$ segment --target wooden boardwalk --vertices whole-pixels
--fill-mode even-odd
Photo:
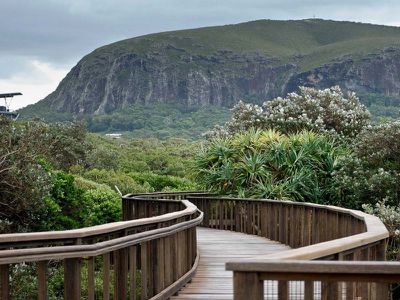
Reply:
[[[290,249],[289,247],[274,241],[271,241],[265,238],[229,231],[197,227],[198,247],[200,254],[200,259],[198,268],[196,274],[191,283],[182,289],[177,296],[172,297],[171,299],[190,300],[202,300],[206,299],[211,300],[233,299],[233,280],[231,271],[225,271],[225,262],[240,258],[245,258],[254,256],[267,254]],[[274,299],[274,291],[268,299]],[[272,282],[265,282],[271,286]],[[276,290],[276,286],[272,290]]]

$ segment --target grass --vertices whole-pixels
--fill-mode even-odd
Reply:
[[[385,47],[394,46],[400,46],[400,28],[396,27],[349,22],[335,21],[316,19],[306,19],[308,20],[286,21],[261,20],[237,24],[167,32],[148,35],[133,38],[114,43],[100,48],[93,52],[92,59],[99,59],[104,55],[110,55],[128,52],[139,54],[150,53],[160,51],[161,46],[171,46],[167,48],[162,48],[170,53],[175,53],[178,60],[180,53],[187,52],[194,54],[209,55],[216,55],[218,50],[228,50],[241,53],[258,52],[272,57],[279,58],[281,62],[294,62],[294,56],[302,56],[299,65],[305,70],[331,61],[338,56],[351,55],[362,55],[368,53],[374,53]]]

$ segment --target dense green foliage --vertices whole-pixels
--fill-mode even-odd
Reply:
[[[336,182],[341,195],[340,200],[337,204],[348,207],[360,209],[363,204],[369,204],[373,205],[384,199],[387,205],[399,207],[400,203],[400,122],[392,122],[367,128],[358,136],[354,139],[352,149],[352,154],[344,158],[340,163],[341,167],[339,171],[335,173]]]
[[[181,139],[172,139],[161,141],[155,139],[143,140],[114,140],[103,138],[94,134],[87,134],[82,123],[61,123],[47,124],[40,121],[12,122],[7,119],[0,119],[3,140],[0,146],[0,195],[2,199],[0,206],[1,217],[0,226],[1,232],[8,232],[70,229],[116,221],[121,217],[121,204],[119,192],[123,193],[148,192],[166,190],[182,190],[195,189],[195,185],[186,178],[188,164],[196,145]]]
[[[320,109],[304,109],[307,102],[313,102],[313,98],[309,97],[296,108],[292,96],[283,101],[277,99],[278,109],[270,116],[259,107],[242,103],[235,107],[231,121],[224,127],[216,128],[209,142],[195,159],[194,172],[197,180],[206,187],[220,193],[243,197],[263,197],[331,204],[354,209],[363,209],[378,216],[386,225],[390,233],[390,246],[388,254],[390,259],[399,259],[400,229],[399,217],[400,207],[400,122],[389,122],[378,125],[361,122],[351,110],[343,108],[339,114],[335,113],[336,108],[326,115],[321,105],[310,105]],[[348,128],[344,139],[337,129],[335,134],[324,128],[335,124],[340,124],[335,128]],[[260,131],[250,127],[273,128],[283,131],[286,135],[282,135],[276,131]],[[320,134],[307,132],[295,133],[304,128],[313,129]],[[365,108],[361,107],[354,110],[359,111],[360,115],[367,116]],[[324,120],[324,115],[329,116],[328,120],[316,125],[317,118]],[[328,107],[334,107],[329,96]],[[349,115],[353,120],[340,117]],[[322,114],[314,113],[321,110]],[[303,123],[305,116],[308,121]]]
[[[272,130],[265,131],[252,130],[227,138],[217,139],[210,142],[196,158],[194,168],[196,178],[206,189],[210,189],[219,193],[242,197],[248,197],[281,199],[301,201],[308,201],[316,203],[331,203],[334,193],[332,189],[332,173],[336,167],[337,159],[347,153],[347,149],[328,137],[310,132],[303,132],[287,136]]]
[[[121,133],[128,138],[155,138],[163,140],[173,137],[177,137],[191,139],[197,139],[201,138],[202,133],[210,129],[216,124],[226,122],[230,116],[230,109],[210,105],[210,106],[199,107],[189,109],[178,103],[169,103],[167,104],[161,104],[143,105],[137,104],[125,109],[108,114],[100,115],[84,115],[79,117],[80,120],[86,122],[88,131],[99,133],[112,133],[116,132]],[[47,122],[54,122],[71,121],[75,118],[67,113],[50,112],[48,108],[40,102],[19,110],[22,119],[30,119],[34,117],[41,118]]]
[[[392,96],[386,96],[381,94],[373,93],[367,93],[358,93],[361,102],[366,105],[372,116],[375,120],[379,121],[379,119],[400,119],[400,97]]]
[[[2,142],[0,144],[0,193],[2,201],[0,203],[1,219],[0,226],[2,231],[21,231],[37,229],[37,218],[46,207],[44,200],[53,188],[53,180],[51,170],[53,166],[65,170],[75,164],[82,163],[85,159],[85,132],[80,124],[58,124],[50,125],[40,122],[12,123],[9,119],[0,118]]]
[[[101,115],[89,116],[86,118],[89,131],[102,133],[107,132],[123,132],[127,137],[144,138],[150,138],[152,137],[164,140],[171,137],[192,138],[200,138],[202,133],[211,128],[217,123],[226,121],[229,118],[230,114],[228,109],[214,106],[201,107],[189,110],[181,105],[177,104],[155,104],[150,106],[138,105],[107,115]]]
[[[8,119],[0,118],[0,133],[3,138],[0,147],[0,233],[72,229],[114,222],[121,219],[121,197],[117,190],[126,193],[179,190],[192,190],[197,188],[187,177],[187,166],[196,148],[196,144],[182,139],[170,139],[162,141],[156,139],[138,140],[119,139],[114,140],[87,133],[82,123],[61,123],[47,124],[41,121],[13,122]],[[37,294],[37,279],[35,266],[31,264],[17,264],[11,267],[11,285],[15,299],[34,299]],[[63,267],[58,261],[49,263],[48,272],[49,277],[48,284],[49,299],[59,299],[63,297]],[[87,280],[87,269],[85,264],[82,268],[83,281]],[[102,281],[95,282],[96,291],[102,291]],[[97,266],[96,272],[102,272]]]

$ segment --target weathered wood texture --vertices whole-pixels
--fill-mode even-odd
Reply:
[[[170,299],[233,299],[233,279],[232,272],[225,270],[225,263],[232,259],[245,258],[249,258],[256,255],[266,255],[287,250],[290,248],[277,242],[271,241],[260,237],[228,231],[204,228],[197,228],[198,244],[200,259],[196,274],[190,283],[175,296]],[[275,284],[274,291],[269,290],[271,297],[278,290]],[[241,285],[248,281],[238,279]],[[253,299],[249,293],[247,300]]]
[[[290,259],[305,260],[346,260],[363,261],[384,260],[388,233],[385,227],[378,218],[358,211],[329,206],[306,203],[297,203],[284,201],[220,198],[208,195],[187,195],[186,198],[204,212],[204,217],[201,226],[244,233],[259,236],[280,242],[296,249],[266,255],[256,256],[250,260],[262,259],[282,261]],[[239,259],[228,266],[235,274],[235,287],[240,288],[240,291],[235,290],[235,299],[248,299],[248,295],[252,295],[253,299],[258,299],[258,295],[262,295],[260,288],[264,279],[259,273],[238,271],[245,260]],[[376,294],[369,284],[357,283],[354,288],[348,284],[344,286],[335,282],[319,283],[319,296],[324,298],[329,296],[334,299],[339,297],[339,289],[344,290],[355,297],[361,297],[365,299],[376,299]],[[278,299],[289,299],[289,293],[295,282],[288,282],[290,278],[280,277],[278,287]],[[309,295],[314,294],[314,284],[310,280],[305,286],[302,282],[299,286]],[[384,290],[383,295],[388,293],[381,285],[379,290]],[[307,277],[303,279],[307,281]]]
[[[290,276],[287,274],[273,278],[263,276],[263,268],[256,272],[240,269],[250,262],[254,262],[275,260],[281,263],[288,259],[305,260],[346,260],[363,261],[384,260],[388,233],[385,227],[378,218],[358,211],[329,206],[306,203],[297,203],[284,201],[218,198],[210,196],[188,196],[187,198],[205,213],[201,226],[246,233],[259,236],[280,242],[296,249],[284,251],[273,254],[255,256],[250,259],[236,259],[227,264],[228,270],[234,271],[234,291],[235,299],[248,299],[247,295],[252,295],[251,299],[263,299],[263,293],[259,291],[263,286],[263,281],[269,279],[278,280],[278,299],[289,299],[294,281],[299,280],[311,281],[304,288],[304,282],[299,285],[309,295],[314,294],[312,283],[317,277]],[[339,298],[339,288],[349,291],[349,295],[366,299],[377,299],[377,293],[372,289],[370,284],[357,283],[355,288],[338,284],[340,278],[330,274],[336,281],[321,282],[317,297],[333,299]],[[378,295],[387,295],[387,289]],[[358,281],[355,276],[352,281]],[[320,274],[321,279],[325,278]],[[384,290],[381,285],[380,290]]]
[[[135,290],[141,289],[141,299],[165,299],[177,292],[193,275],[199,262],[197,251],[196,226],[247,234],[247,237],[265,240],[270,239],[295,248],[272,253],[247,253],[253,261],[274,260],[280,262],[290,259],[303,260],[335,260],[364,261],[384,259],[388,232],[378,218],[360,212],[335,207],[282,201],[220,198],[204,193],[155,193],[149,194],[126,195],[122,200],[124,221],[68,231],[0,235],[0,294],[3,299],[10,299],[10,267],[21,262],[38,262],[38,298],[45,299],[47,291],[47,261],[65,261],[65,298],[70,299],[79,299],[81,288],[87,290],[88,298],[135,299],[138,295]],[[305,277],[306,283],[302,285],[295,282],[288,282],[289,278],[278,277],[279,284],[275,283],[277,297],[285,300],[295,285],[303,289],[306,295],[311,295],[318,286],[322,299],[329,294],[339,295],[344,288],[350,297],[360,296],[364,299],[373,299],[369,290],[377,290],[384,294],[387,290],[383,284],[368,285],[364,283],[355,283],[344,286],[335,282],[314,283],[315,278]],[[247,292],[234,291],[235,299],[242,299],[246,293],[257,298],[265,278],[264,269],[256,272],[240,269],[250,260],[244,261],[239,257],[230,257],[229,269],[235,272],[235,286],[245,288]],[[80,277],[80,266],[86,263],[88,267],[87,286],[83,286]],[[103,290],[100,295],[95,295],[94,284],[96,276],[102,276]],[[223,278],[228,274],[216,272],[215,276]],[[141,283],[135,280],[140,271]],[[229,249],[223,248],[224,253],[229,253]],[[298,276],[290,275],[297,281]],[[220,262],[216,256],[214,263]]]

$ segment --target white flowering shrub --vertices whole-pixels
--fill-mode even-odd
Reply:
[[[386,124],[374,126],[364,129],[355,139],[353,143],[353,154],[342,158],[338,163],[340,167],[333,175],[335,179],[337,189],[341,197],[337,204],[342,206],[360,209],[363,204],[375,204],[385,198],[388,205],[396,207],[400,205],[400,122],[392,122]]]
[[[390,234],[390,239],[388,253],[388,258],[392,260],[400,260],[400,251],[399,247],[400,243],[400,206],[395,207],[386,205],[387,199],[383,199],[385,200],[380,201],[374,205],[363,205],[363,208],[367,213],[376,215],[380,218],[387,228]]]
[[[232,116],[230,121],[226,123],[226,128],[229,133],[233,133],[242,132],[246,131],[252,127],[257,128],[265,128],[267,124],[263,110],[260,106],[253,104],[247,104],[240,100],[232,109]]]
[[[230,121],[225,124],[225,130],[224,134],[232,134],[245,131],[252,127],[260,129],[272,128],[284,133],[294,133],[303,130],[310,130],[321,133],[333,133],[345,137],[355,137],[370,121],[370,114],[365,106],[361,104],[355,93],[350,92],[345,95],[338,85],[330,88],[322,90],[318,90],[314,88],[300,87],[300,93],[290,93],[284,98],[279,97],[271,101],[265,102],[262,107],[252,104],[246,104],[241,101],[232,109],[232,117]],[[220,136],[221,129],[215,131],[215,136]],[[209,136],[213,136],[209,131]]]

